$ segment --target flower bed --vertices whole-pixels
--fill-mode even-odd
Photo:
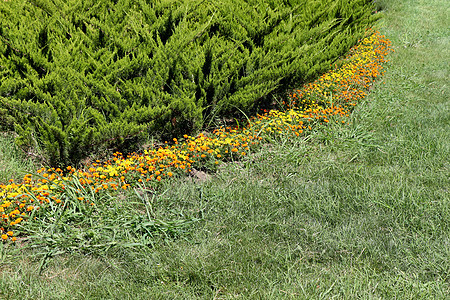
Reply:
[[[24,224],[40,217],[40,211],[63,209],[70,205],[83,205],[95,210],[96,201],[101,201],[101,196],[106,193],[113,194],[132,188],[143,182],[156,189],[161,182],[176,177],[185,176],[195,168],[205,168],[211,171],[222,162],[237,160],[257,150],[258,146],[270,138],[281,134],[293,137],[304,137],[310,131],[333,122],[345,124],[354,106],[366,96],[368,89],[375,79],[383,73],[383,64],[386,60],[386,56],[391,50],[390,41],[377,32],[369,35],[352,48],[347,57],[341,59],[334,69],[324,74],[317,80],[291,92],[284,102],[285,109],[265,111],[249,120],[245,127],[233,127],[219,128],[210,133],[202,133],[197,136],[184,136],[160,147],[148,149],[142,153],[133,153],[126,156],[115,152],[110,160],[90,162],[79,170],[69,166],[66,170],[50,168],[41,168],[33,174],[26,174],[20,184],[12,181],[6,184],[0,184],[0,232],[2,241],[15,241],[18,236],[25,233]]]

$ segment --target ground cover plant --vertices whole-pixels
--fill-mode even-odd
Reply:
[[[393,1],[385,1],[386,18],[381,27],[393,42],[396,51],[381,83],[376,84],[367,98],[356,106],[346,96],[353,86],[348,84],[341,94],[327,87],[327,77],[349,80],[355,74],[379,74],[380,69],[363,68],[337,76],[330,73],[309,86],[293,91],[285,103],[288,110],[267,112],[251,120],[250,132],[265,141],[245,149],[245,141],[233,139],[248,128],[219,129],[216,133],[183,138],[144,153],[122,158],[119,153],[109,161],[94,161],[100,179],[89,174],[89,169],[64,170],[69,180],[60,179],[68,191],[59,205],[50,195],[38,195],[49,199],[49,208],[37,217],[34,227],[30,218],[11,227],[18,239],[15,243],[7,233],[0,250],[0,295],[4,298],[128,298],[198,298],[291,298],[296,299],[353,298],[445,299],[448,295],[449,187],[448,56],[448,22],[442,1]],[[108,181],[105,191],[101,181],[116,177],[117,166],[127,161],[148,163],[154,155],[163,154],[174,162],[173,153],[177,147],[191,151],[186,159],[177,163],[187,169],[200,168],[200,161],[208,162],[205,170],[212,171],[220,160],[214,150],[219,148],[226,162],[209,181],[187,180],[174,165],[153,170],[135,163],[125,167],[136,168],[120,175],[134,184],[117,186],[127,197],[110,199],[115,192]],[[38,175],[26,176],[24,184],[32,188],[43,180],[58,179],[59,171],[46,168]],[[215,145],[212,141],[222,135],[230,144]],[[11,193],[13,182],[19,189],[20,179],[3,186]],[[28,241],[35,239],[35,246],[20,238],[26,234]],[[323,93],[324,97],[312,97],[307,94]],[[58,206],[63,202],[68,202],[65,210]],[[341,103],[341,109],[329,109]]]
[[[59,167],[75,164],[93,152],[103,148],[113,148],[123,151],[133,149],[148,136],[174,136],[185,134],[221,119],[249,113],[259,103],[271,100],[271,95],[312,79],[329,68],[331,63],[353,46],[377,17],[373,12],[372,1],[351,0],[341,1],[328,0],[272,1],[253,0],[199,1],[155,1],[149,2],[132,0],[112,1],[34,1],[0,1],[0,126],[18,133],[17,143],[24,148],[41,148],[48,165]]]

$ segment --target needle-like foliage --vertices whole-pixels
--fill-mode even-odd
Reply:
[[[13,130],[19,135],[18,144],[24,147],[38,146],[44,150],[51,165],[58,166],[76,163],[93,151],[106,147],[124,151],[132,149],[148,135],[174,136],[200,129],[206,122],[218,117],[234,117],[242,112],[246,113],[268,99],[270,95],[310,80],[328,69],[333,62],[353,45],[376,18],[372,13],[372,1],[364,0],[276,0],[146,1],[131,0],[73,1],[32,1],[17,0],[0,2],[0,126]]]

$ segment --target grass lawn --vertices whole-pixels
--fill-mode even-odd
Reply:
[[[208,180],[180,180],[175,183],[162,183],[160,191],[151,197],[138,193],[133,201],[141,201],[156,216],[196,217],[202,221],[191,223],[179,238],[156,237],[153,247],[98,251],[94,249],[61,254],[53,252],[50,247],[22,250],[19,244],[12,246],[0,243],[0,298],[9,299],[154,299],[274,299],[278,298],[309,299],[446,299],[449,295],[450,248],[449,167],[450,124],[448,79],[450,22],[448,18],[449,4],[443,0],[385,0],[378,3],[386,12],[378,27],[393,43],[395,50],[386,68],[386,73],[374,87],[365,101],[357,106],[347,126],[330,125],[323,130],[312,132],[308,140],[281,139],[239,162],[227,164]],[[25,163],[6,137],[0,137],[0,180],[20,177],[20,171],[33,168],[31,163]],[[118,218],[127,211],[128,199],[116,199],[116,205],[111,207],[111,216]]]

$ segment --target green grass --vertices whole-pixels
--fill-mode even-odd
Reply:
[[[14,179],[17,180],[22,178],[24,174],[31,170],[36,169],[37,165],[34,161],[36,157],[32,157],[31,154],[28,157],[22,152],[18,149],[14,142],[14,138],[8,134],[0,134],[0,182],[2,183],[6,182],[10,179]]]
[[[308,142],[284,140],[264,148],[261,152],[239,163],[230,163],[208,181],[179,180],[176,184],[163,186],[158,196],[152,199],[153,214],[156,219],[182,219],[192,217],[203,219],[190,225],[188,232],[175,239],[157,236],[153,247],[119,247],[57,255],[49,260],[42,260],[42,248],[20,250],[20,242],[15,246],[0,246],[0,298],[61,299],[187,299],[191,298],[222,299],[331,299],[445,299],[449,296],[450,246],[449,165],[450,149],[449,90],[448,86],[449,36],[448,3],[443,0],[393,0],[380,2],[386,13],[380,27],[396,48],[382,80],[373,89],[367,100],[356,108],[349,126],[334,126],[312,134]],[[2,161],[12,162],[4,176],[14,176],[21,165],[20,160],[1,157]],[[126,202],[139,201],[139,197],[130,194],[130,198],[120,200]],[[4,156],[15,157],[14,151],[6,150]],[[2,141],[3,150],[9,146]]]

